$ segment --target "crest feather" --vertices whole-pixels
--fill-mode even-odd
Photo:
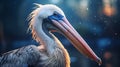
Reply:
[[[35,22],[36,18],[36,17],[38,14],[40,10],[40,6],[41,7],[43,6],[41,4],[33,3],[35,4],[35,8],[29,15],[27,19],[29,19],[27,20],[31,22],[29,22],[29,26],[28,30],[31,30],[32,35],[33,39],[35,39],[38,43],[40,41],[36,32],[33,26]]]
[[[33,4],[37,7],[42,7],[42,4],[35,3]]]

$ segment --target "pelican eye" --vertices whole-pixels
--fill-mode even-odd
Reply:
[[[58,12],[55,11],[53,14],[55,16],[57,16]]]
[[[49,19],[59,21],[59,20],[63,20],[63,17],[65,16],[63,16],[57,12],[56,11],[52,14],[54,15],[48,16]]]

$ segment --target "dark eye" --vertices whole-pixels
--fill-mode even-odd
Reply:
[[[55,11],[53,14],[55,16],[57,16],[59,13]]]

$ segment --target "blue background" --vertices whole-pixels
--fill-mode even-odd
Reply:
[[[65,47],[68,51],[70,55],[71,59],[71,67],[120,67],[119,61],[120,59],[120,16],[120,0],[0,0],[0,52],[1,54],[8,51],[18,48],[28,45],[35,44],[33,45],[38,45],[38,43],[32,39],[30,32],[27,32],[28,27],[28,23],[27,18],[31,11],[34,10],[35,5],[32,3],[49,4],[55,4],[61,8],[64,12],[68,19],[74,27],[86,41],[89,45],[102,60],[103,62],[104,63],[100,66],[96,63],[80,54],[71,44],[66,38],[59,34],[56,34],[56,35],[61,41],[64,45]]]

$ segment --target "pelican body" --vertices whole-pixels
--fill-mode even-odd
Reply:
[[[63,11],[58,7],[54,5],[50,4],[44,5],[36,4],[37,6],[37,8],[30,14],[29,19],[30,21],[29,28],[31,31],[33,39],[34,39],[40,44],[39,46],[31,45],[20,48],[3,54],[3,55],[0,56],[0,67],[25,67],[29,66],[34,67],[70,67],[70,59],[69,55],[67,51],[62,44],[53,33],[53,32],[57,32],[61,34],[67,38],[77,50],[81,52],[84,55],[100,64],[101,64],[101,60],[93,51],[84,40],[73,27],[69,22],[66,17]]]

